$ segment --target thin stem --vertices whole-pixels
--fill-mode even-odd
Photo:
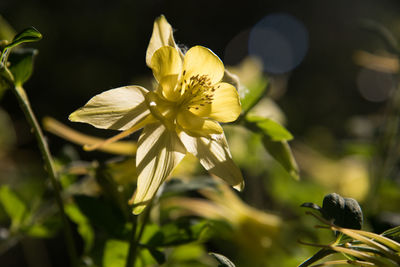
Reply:
[[[31,127],[36,138],[45,163],[45,168],[50,176],[50,180],[55,193],[56,202],[60,212],[64,228],[64,234],[68,252],[70,257],[71,262],[71,266],[78,267],[78,261],[77,254],[75,249],[74,242],[72,234],[72,230],[66,216],[62,199],[61,194],[61,188],[59,183],[58,183],[56,170],[53,164],[53,160],[41,129],[39,124],[32,110],[28,99],[24,90],[22,86],[16,86],[12,87],[15,94],[27,120]]]
[[[137,250],[137,242],[136,238],[137,220],[138,215],[133,215],[132,213],[131,217],[132,223],[132,228],[130,240],[129,247],[128,255],[125,267],[132,267],[134,264],[136,258]]]
[[[134,226],[132,230],[132,234],[130,242],[129,250],[127,259],[125,267],[133,267],[135,266],[135,262],[137,255],[137,249],[139,245],[140,241],[146,225],[149,219],[152,206],[152,202],[150,202],[144,212],[142,216],[143,216],[142,223],[139,230],[138,236],[135,238],[137,219],[138,216],[133,216],[135,217]]]

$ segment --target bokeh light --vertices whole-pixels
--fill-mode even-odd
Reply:
[[[279,13],[269,15],[260,20],[252,29],[250,33],[248,47],[250,55],[259,57],[262,61],[264,66],[264,71],[275,74],[279,74],[286,73],[292,70],[300,64],[307,52],[308,48],[308,32],[303,23],[294,17],[287,14]]]
[[[392,74],[366,69],[361,69],[357,77],[357,83],[358,89],[363,98],[369,101],[374,102],[381,102],[386,100],[390,96],[390,92],[394,89],[396,83]]]

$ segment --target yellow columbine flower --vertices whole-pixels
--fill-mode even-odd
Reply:
[[[93,97],[87,104],[70,115],[70,121],[85,122],[99,128],[122,130],[123,132],[103,143],[86,148],[94,149],[100,146],[120,139],[142,128],[142,132],[138,142],[136,161],[138,176],[137,190],[132,200],[135,206],[133,212],[138,215],[152,198],[161,184],[170,174],[187,152],[192,153],[210,173],[223,179],[241,191],[244,185],[241,173],[233,161],[222,129],[218,122],[232,122],[239,116],[241,109],[238,95],[235,87],[228,83],[221,82],[224,75],[224,66],[220,59],[210,50],[201,46],[192,47],[184,54],[177,48],[172,36],[172,29],[163,16],[156,20],[146,57],[146,61],[159,85],[154,92],[139,86],[127,86],[109,90]]]

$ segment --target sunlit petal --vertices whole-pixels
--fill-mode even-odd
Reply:
[[[162,78],[169,75],[179,75],[182,69],[182,61],[179,55],[178,50],[172,47],[168,46],[164,46],[154,52],[152,59],[151,57],[150,67],[153,71],[153,74],[157,81],[161,81]],[[174,84],[176,84],[176,79]]]
[[[146,52],[146,63],[150,68],[151,59],[155,51],[164,46],[168,46],[175,47],[176,49],[177,46],[174,40],[173,34],[173,30],[171,26],[163,15],[162,15],[156,19],[154,23],[152,35]]]
[[[216,135],[212,138],[200,137],[194,137],[189,135],[182,131],[179,136],[187,150],[198,158],[205,169],[212,174],[224,180],[238,190],[242,190],[244,186],[243,178],[240,170],[233,161],[224,134]]]
[[[175,131],[169,131],[161,124],[152,124],[145,127],[139,139],[137,152],[136,163],[138,175],[138,179],[137,190],[134,197],[133,203],[135,206],[133,211],[135,214],[139,214],[153,197],[161,184],[170,174],[174,168],[182,159],[186,155],[186,150]]]
[[[141,121],[150,114],[144,96],[148,92],[146,89],[139,86],[127,86],[106,91],[93,97],[81,108],[72,113],[69,117],[70,120],[76,122],[82,122],[90,124],[98,128],[121,130],[127,130],[137,123]]]
[[[193,109],[192,112],[197,115],[201,117],[208,117],[220,122],[231,122],[237,119],[240,114],[241,110],[240,102],[238,94],[236,88],[230,84],[226,83],[219,83],[214,86],[215,90],[211,104],[207,104],[202,106],[198,106],[198,109]]]
[[[189,111],[183,111],[178,114],[177,119],[178,124],[186,131],[200,136],[207,136],[211,134],[221,134],[223,131],[222,127],[220,126],[218,122],[211,120],[202,118],[195,115]]]
[[[195,46],[188,50],[184,57],[183,69],[185,73],[184,77],[187,81],[190,77],[198,75],[200,76],[207,75],[210,79],[211,84],[215,84],[221,80],[224,74],[224,66],[221,60],[210,50],[204,47],[200,46]]]

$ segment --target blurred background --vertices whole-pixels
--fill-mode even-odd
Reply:
[[[374,187],[377,177],[370,177],[376,172],[370,162],[386,162],[386,154],[376,149],[382,142],[379,137],[382,127],[396,102],[392,100],[398,85],[398,61],[380,32],[374,29],[384,26],[398,40],[400,36],[400,2],[393,0],[376,1],[370,0],[344,1],[263,1],[251,0],[238,2],[224,1],[164,1],[160,0],[138,1],[41,1],[1,0],[0,13],[17,32],[32,25],[44,35],[42,41],[29,45],[39,50],[35,63],[33,77],[24,85],[38,119],[50,116],[80,131],[97,136],[109,136],[113,133],[96,129],[87,125],[73,124],[68,121],[68,115],[84,104],[94,95],[109,89],[131,84],[150,86],[151,70],[145,66],[145,54],[152,31],[154,19],[163,13],[175,30],[174,36],[177,43],[187,47],[202,45],[209,48],[221,58],[226,66],[237,67],[249,56],[257,57],[260,64],[255,70],[268,77],[271,84],[266,96],[273,101],[276,115],[295,138],[290,144],[300,169],[301,180],[297,182],[288,177],[277,164],[264,171],[255,170],[260,165],[246,163],[240,155],[246,152],[231,147],[232,152],[245,172],[247,187],[241,196],[249,204],[259,209],[271,211],[295,223],[305,215],[299,207],[304,201],[321,204],[324,194],[335,191],[358,200],[369,216],[366,222],[369,228],[380,233],[390,225],[399,224],[399,200],[398,157],[393,154],[389,172],[380,172],[388,185],[381,191]],[[12,92],[7,90],[1,100],[1,134],[4,140],[1,144],[0,184],[10,184],[16,187],[43,187],[42,161],[35,140]],[[18,246],[4,251],[0,258],[12,266],[23,266],[23,261],[14,263],[25,247]],[[51,134],[46,134],[52,153],[61,157],[65,154],[66,141]],[[98,152],[83,152],[78,145],[72,145],[73,151],[82,160],[109,160],[112,156]],[[61,242],[55,237],[46,243],[48,256],[63,255]],[[311,253],[299,251],[289,266],[297,264]],[[24,199],[34,199],[35,193],[22,190]],[[20,180],[27,174],[35,181],[29,184]],[[310,220],[306,222],[310,228],[304,231],[310,233],[314,222]],[[4,226],[8,222],[3,214]],[[237,140],[234,133],[229,136]]]

